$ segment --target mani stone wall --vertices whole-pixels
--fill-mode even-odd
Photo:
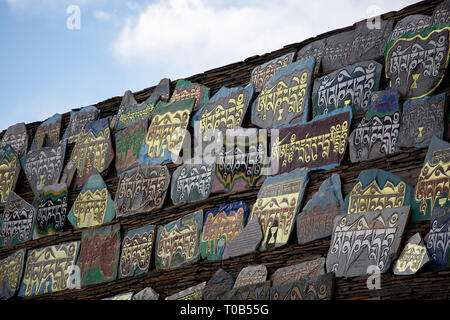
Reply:
[[[68,290],[25,298],[29,299],[99,299],[132,291],[136,293],[149,286],[164,298],[209,279],[220,267],[236,278],[241,269],[249,265],[264,264],[267,268],[269,278],[276,269],[327,255],[330,244],[330,237],[303,245],[297,244],[296,236],[292,235],[288,245],[265,252],[253,252],[242,256],[221,261],[202,260],[194,264],[166,270],[155,270],[153,262],[148,273],[134,277],[120,279],[102,284],[90,285],[78,290]],[[396,276],[391,273],[383,274],[381,278],[382,290],[369,290],[366,285],[367,277],[345,278],[335,278],[334,299],[450,299],[450,271],[431,271],[425,270],[413,276]],[[361,170],[377,168],[394,173],[411,185],[415,185],[428,148],[423,149],[402,151],[383,158],[352,164],[347,151],[340,166],[333,169],[310,172],[310,179],[302,205],[311,198],[325,179],[336,173],[340,175],[343,195],[349,194]],[[296,52],[311,42],[354,29],[355,25],[326,33],[260,56],[254,56],[238,62],[186,78],[186,80],[202,84],[209,88],[211,97],[223,86],[231,87],[244,86],[249,83],[251,71],[257,66],[291,52]],[[250,212],[256,200],[259,187],[250,190],[214,195],[205,200],[181,205],[173,205],[168,195],[162,207],[149,214],[138,214],[121,218],[120,223],[123,235],[129,230],[150,224],[162,225],[201,209],[204,211],[217,209],[221,205],[237,201],[245,201]],[[76,230],[67,222],[64,231],[56,236],[49,236],[8,247],[0,248],[0,260],[21,249],[33,249],[81,239],[82,230]],[[419,14],[430,15],[441,1],[423,1],[396,12],[390,12],[381,16],[383,20],[394,19],[395,23],[408,15]],[[117,96],[94,105],[101,110],[101,118],[117,114],[122,97]],[[14,192],[31,204],[34,196],[27,179],[22,171]],[[407,226],[402,239],[407,239],[417,232],[424,235],[429,231],[430,222],[418,222]],[[112,165],[108,176],[104,179],[111,195],[115,196],[118,180],[117,174]],[[136,100],[140,103],[149,97],[156,87],[151,87],[134,93]],[[435,94],[444,92],[450,97],[450,78],[447,74]],[[69,209],[82,188],[72,187],[69,191]],[[40,122],[26,124],[29,137],[33,137]],[[69,124],[70,114],[65,112],[62,116],[62,133]],[[353,117],[351,133],[364,114],[355,114]],[[74,144],[67,144],[65,165],[70,157]],[[379,90],[384,90],[387,85],[383,72]],[[243,127],[251,127],[249,117],[245,117]],[[172,175],[177,166],[172,163],[167,166]],[[105,224],[110,226],[118,222],[116,220]],[[176,81],[170,83],[172,93]],[[384,64],[382,56],[377,62]],[[324,75],[319,73],[316,77]]]

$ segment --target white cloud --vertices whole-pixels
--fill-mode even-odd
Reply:
[[[113,45],[114,52],[119,61],[126,65],[136,64],[153,69],[157,66],[172,78],[183,77],[226,64],[242,60],[247,57],[272,51],[291,43],[298,42],[327,31],[347,26],[366,18],[372,13],[369,8],[373,3],[355,0],[335,1],[291,1],[287,0],[271,1],[256,0],[242,4],[237,1],[209,0],[158,0],[141,10],[138,16],[128,18]],[[377,1],[382,13],[399,9],[417,1],[411,0],[403,0],[394,2],[387,0]]]
[[[93,15],[96,19],[107,21],[111,19],[112,17],[113,16],[109,13],[105,11],[101,10],[94,10]]]

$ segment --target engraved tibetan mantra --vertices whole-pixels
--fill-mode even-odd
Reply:
[[[54,235],[62,232],[65,224],[68,212],[68,189],[66,184],[57,184],[46,187],[44,187],[39,197],[39,203],[37,209],[35,227],[34,225],[33,240],[48,235]]]
[[[199,284],[188,288],[170,296],[166,297],[165,301],[166,300],[202,300],[203,295],[203,291],[206,285],[206,282],[203,282]]]
[[[314,81],[314,85],[312,95],[313,118],[322,115],[329,113],[333,110],[347,106],[351,106],[354,114],[368,110],[370,102],[371,93],[378,90],[382,71],[382,65],[374,61],[370,60],[345,67],[325,76],[318,78]]]
[[[119,176],[122,172],[135,167],[139,164],[139,154],[142,142],[145,138],[147,133],[147,122],[139,122],[124,129],[120,131],[116,132],[115,137],[116,148],[115,149],[116,154],[115,161],[116,171]],[[124,112],[122,116],[125,114]]]
[[[76,229],[100,225],[104,223],[109,222],[114,218],[115,214],[114,204],[108,191],[107,186],[99,174],[91,175],[74,202],[72,207],[68,215],[68,219]]]
[[[257,126],[264,128],[275,128],[281,125],[303,123],[307,121],[310,90],[315,60],[313,57],[308,59],[292,63],[276,71],[270,80],[264,86],[262,90],[252,105],[251,122]]]
[[[0,148],[7,146],[5,145],[10,145],[17,155],[20,158],[26,154],[28,149],[28,139],[29,139],[26,127],[24,123],[18,123],[12,126],[8,127],[0,143]]]
[[[430,230],[425,239],[427,244],[427,249],[434,263],[438,267],[448,267],[450,264],[450,259],[448,259],[450,255],[450,215],[447,210],[447,213],[433,220],[430,225]]]
[[[350,159],[353,163],[375,159],[396,153],[398,151],[398,147],[400,124],[400,107],[398,102],[399,98],[399,94],[394,90],[377,91],[372,94],[372,102],[368,111],[358,125],[350,135],[348,139],[349,143]]]
[[[320,72],[322,63],[322,58],[326,45],[326,39],[320,39],[308,44],[304,46],[297,52],[296,57],[296,61],[305,60],[314,57],[315,59],[314,76],[316,77],[319,72]]]
[[[295,281],[302,280],[313,279],[320,275],[324,274],[325,266],[325,258],[321,257],[314,260],[307,261],[302,263],[281,268],[277,269],[272,275],[271,279],[272,283],[272,286],[276,286],[284,284]]]
[[[153,112],[151,123],[147,131],[147,135],[142,143],[140,151],[139,160],[139,164],[161,164],[177,160],[183,144],[189,123],[190,115],[195,99],[191,99],[183,100],[170,103],[159,102],[156,106]]]
[[[206,199],[209,197],[212,187],[215,174],[215,165],[203,163],[201,164],[184,164],[178,167],[174,172],[172,176],[171,191],[171,198],[174,204],[194,202]]]
[[[174,91],[171,97],[169,102],[174,102],[194,98],[195,102],[192,108],[194,111],[198,110],[203,107],[208,100],[209,99],[210,89],[202,85],[184,80],[178,80],[175,87]]]
[[[9,194],[4,213],[2,214],[0,233],[0,247],[12,246],[13,245],[31,240],[36,213],[36,209],[12,191]]]
[[[441,139],[443,138],[444,130],[444,113],[446,97],[445,93],[434,96],[429,96],[417,99],[409,100],[404,103],[399,136],[399,147],[414,147],[416,148],[427,147],[431,141],[433,135]]]
[[[432,14],[431,19],[431,25],[448,22],[450,22],[450,1],[448,0],[444,0],[443,2],[436,7]]]
[[[270,282],[263,282],[265,283],[260,283],[252,285],[242,286],[237,288],[233,288],[233,289],[225,293],[218,298],[218,300],[269,300],[270,296]]]
[[[221,150],[216,153],[216,160],[215,179],[213,180],[212,193],[242,191],[259,185],[265,180],[264,170],[267,166],[269,161],[267,154],[267,135],[258,131],[255,127],[251,129],[227,130],[225,140]]]
[[[245,286],[258,284],[265,283],[267,278],[267,268],[263,265],[257,265],[255,266],[249,266],[242,268],[238,275],[234,284],[233,288],[245,287]]]
[[[162,207],[170,181],[170,173],[166,166],[158,165],[143,165],[124,172],[120,175],[115,198],[114,205],[117,217],[125,216],[137,213],[148,212]]]
[[[131,230],[126,233],[123,239],[120,257],[119,274],[119,278],[121,278],[140,275],[147,272],[149,268],[153,245],[154,245],[155,229],[155,225],[149,225],[140,228]]]
[[[311,199],[304,207],[301,213],[298,215],[296,223],[297,229],[297,238],[299,244],[304,244],[323,238],[330,236],[332,232],[333,222],[335,216],[344,214],[344,203],[341,188],[341,180],[338,174],[334,174],[324,181],[321,185],[318,192],[313,195]]]
[[[67,140],[63,140],[53,147],[44,147],[40,149],[35,149],[28,152],[24,165],[24,171],[31,188],[36,196],[39,196],[41,189],[44,187],[58,183],[63,168],[66,148]]]
[[[344,213],[349,214],[361,213],[378,210],[386,208],[393,208],[410,205],[410,200],[413,192],[412,187],[399,177],[386,171],[378,169],[368,169],[360,172],[355,184],[349,194],[345,197],[344,204]]]
[[[129,107],[137,104],[137,102],[131,90],[127,90],[124,94],[121,101],[118,112],[117,113],[112,119],[110,124],[110,128],[115,130],[118,131],[118,130],[117,126],[122,114],[125,110],[125,109]]]
[[[291,233],[294,226],[295,219],[300,207],[306,185],[309,181],[308,170],[304,169],[297,169],[291,172],[267,178],[258,192],[258,197],[252,209],[251,218],[257,217],[261,227],[264,236],[261,244],[259,250],[263,251],[284,245],[288,242]]]
[[[106,282],[115,280],[117,275],[117,270],[119,261],[121,240],[120,233],[120,224],[116,224],[108,226],[85,230],[82,234],[80,252],[77,261],[77,265],[80,269],[81,275],[81,286]]]
[[[390,81],[390,86],[400,92],[401,97],[407,99],[413,99],[423,97],[432,93],[439,85],[443,79],[448,62],[449,56],[449,47],[450,25],[445,23],[426,28],[419,33],[408,33],[386,44],[385,53],[385,75]]]
[[[74,241],[46,247],[42,248],[34,249],[28,251],[22,282],[18,295],[22,297],[39,295],[48,293],[52,293],[68,289],[67,285],[69,276],[68,268],[76,264],[75,263],[80,246],[80,241]]]
[[[221,260],[227,244],[243,231],[246,219],[248,214],[245,202],[240,201],[229,204],[220,206],[218,210],[206,212],[200,243],[200,250],[202,258],[206,258],[209,260]]]
[[[144,102],[126,107],[121,114],[116,125],[116,136],[118,131],[131,127],[139,123],[143,122],[147,125],[151,118],[155,105],[156,107],[157,100],[155,96],[151,96],[144,101]]]
[[[21,165],[16,153],[10,145],[5,146],[0,148],[0,205],[5,204],[8,198],[10,192],[15,189],[16,183],[19,176]]]
[[[83,186],[86,182],[91,174],[98,173],[102,174],[107,170],[113,160],[114,154],[111,139],[111,135],[108,118],[102,118],[104,119],[97,120],[85,125],[83,129],[79,134],[78,138],[71,155],[71,160],[76,164],[75,186],[78,187]]]
[[[397,275],[411,275],[416,273],[427,263],[431,260],[426,247],[423,242],[423,240],[419,232],[409,238],[404,248],[398,259],[394,264],[393,269],[393,273]]]
[[[16,252],[1,260],[0,261],[0,300],[6,300],[14,296],[17,292],[20,286],[20,281],[22,277],[23,269],[25,258],[25,254],[26,250],[23,249]]]
[[[155,252],[155,263],[156,269],[167,269],[197,262],[200,258],[200,249],[199,245],[203,222],[203,211],[199,210],[163,226],[159,226],[157,234]]]
[[[62,116],[59,114],[55,114],[50,118],[45,121],[38,127],[31,145],[30,150],[40,149],[44,147],[53,147],[57,145],[60,141],[61,125]]]
[[[407,33],[417,33],[430,26],[431,24],[431,17],[426,15],[415,14],[413,15],[409,15],[397,22],[389,38],[389,42],[390,41],[396,40],[402,36]]]
[[[265,85],[271,78],[277,70],[288,65],[293,62],[294,54],[296,53],[292,52],[287,54],[280,57],[274,59],[268,62],[258,66],[253,69],[251,73],[251,78],[250,82],[255,86],[255,92],[261,92]]]
[[[349,215],[337,216],[334,221],[333,233],[326,261],[327,272],[334,272],[336,277],[350,277],[363,276],[371,273],[368,269],[369,266],[375,266],[380,273],[388,272],[391,264],[397,257],[404,230],[409,218],[410,206],[404,206],[396,208],[391,208],[363,213]]]
[[[334,288],[334,273],[327,273],[311,279],[302,279],[277,285],[273,285],[270,290],[270,300],[330,300],[333,298]]]
[[[232,289],[235,281],[233,277],[222,269],[218,269],[214,274],[209,280],[206,285],[203,291],[203,300],[216,300],[218,296]]]
[[[305,124],[294,126],[287,126],[280,129],[276,138],[273,135],[274,140],[271,147],[272,151],[272,165],[276,160],[278,163],[278,173],[282,173],[291,171],[296,168],[301,168],[306,167],[312,170],[321,169],[330,169],[338,166],[344,157],[352,116],[352,111],[350,107],[346,107],[332,112],[328,115],[321,116]]]
[[[80,109],[75,109],[70,111],[70,120],[67,128],[64,134],[62,139],[67,139],[68,143],[72,143],[76,142],[79,134],[83,129],[85,125],[89,123],[98,119],[101,111],[94,106],[87,106],[89,107],[84,107]]]

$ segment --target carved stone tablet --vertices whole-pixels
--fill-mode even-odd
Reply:
[[[431,17],[431,25],[435,25],[436,24],[450,22],[450,2],[449,0],[445,0],[440,4],[439,4],[433,12],[432,16]]]
[[[265,283],[265,282],[267,278],[267,268],[263,265],[258,265],[256,266],[249,266],[242,269],[239,274],[234,284],[233,288],[237,288],[256,284]]]
[[[48,235],[53,235],[61,233],[63,231],[68,212],[68,190],[66,184],[57,184],[46,187],[44,187],[40,194],[38,204],[36,216],[36,221],[33,234],[33,240]]]
[[[202,258],[206,258],[209,260],[221,260],[225,249],[229,242],[242,232],[245,224],[246,219],[248,214],[245,202],[241,201],[229,204],[220,206],[218,210],[206,211],[205,218],[200,243],[200,250]]]
[[[354,39],[355,34],[353,30],[352,31],[342,32],[335,35],[329,37],[325,39],[326,43],[326,46],[322,56],[322,72],[327,73],[344,67],[350,64],[350,56],[352,49],[352,43]]]
[[[153,111],[152,120],[147,132],[147,135],[142,143],[139,158],[139,164],[159,164],[177,161],[182,147],[183,143],[189,123],[190,114],[195,100],[194,98],[170,103],[159,102]]]
[[[450,266],[450,258],[449,260],[450,252],[450,210],[448,206],[442,208],[436,208],[435,211],[438,211],[437,218],[431,221],[430,230],[425,239],[427,245],[427,249],[433,261],[434,265],[441,267],[446,267]]]
[[[71,159],[76,165],[77,169],[75,179],[75,186],[78,187],[83,186],[86,182],[91,174],[97,173],[104,174],[109,167],[113,159],[114,155],[111,139],[111,135],[108,118],[104,118],[92,122],[86,125],[80,133],[71,155]]]
[[[410,275],[414,274],[426,264],[431,261],[431,260],[426,247],[424,244],[420,233],[416,233],[410,238],[408,240],[403,250],[398,259],[394,264],[393,269],[393,273],[397,275]]]
[[[20,158],[26,154],[28,149],[28,133],[25,125],[22,121],[22,123],[18,123],[12,126],[8,127],[0,143],[0,148],[5,146],[9,144]]]
[[[72,207],[68,215],[68,219],[75,229],[96,226],[111,221],[115,215],[114,205],[106,185],[99,173],[91,175],[74,202]]]
[[[321,257],[314,260],[303,262],[299,264],[294,265],[277,269],[272,275],[271,280],[272,282],[272,286],[276,286],[299,280],[304,280],[313,279],[320,275],[325,274],[325,258]]]
[[[222,269],[219,269],[210,279],[203,290],[203,300],[216,300],[219,296],[232,289],[235,281],[233,277],[228,273]]]
[[[259,246],[263,238],[263,234],[257,216],[248,221],[242,232],[235,236],[227,245],[223,254],[222,259],[224,260],[229,258],[238,256],[246,254],[255,251]]]
[[[438,87],[444,76],[449,56],[449,46],[450,24],[442,24],[433,26],[425,29],[419,33],[403,35],[395,41],[391,41],[386,45],[385,54],[386,77],[390,80],[390,86],[398,91],[402,98],[409,99],[419,98],[431,94]]]
[[[118,121],[115,128],[117,137],[117,131],[119,131],[131,127],[139,123],[143,122],[147,125],[150,120],[155,106],[157,102],[157,97],[151,96],[144,101],[144,102],[125,107],[123,111],[117,121]]]
[[[114,202],[117,217],[125,216],[137,213],[148,212],[162,207],[170,181],[170,173],[166,166],[158,165],[145,165],[123,172],[120,176]]]
[[[287,126],[279,129],[278,136],[272,136],[272,165],[278,162],[278,174],[291,171],[297,168],[308,168],[312,170],[321,169],[330,169],[339,166],[345,154],[346,147],[352,118],[352,111],[350,107],[335,110],[328,115],[320,116],[305,124],[299,125]]]
[[[119,272],[119,278],[121,278],[140,275],[147,272],[149,268],[153,245],[154,245],[155,231],[155,225],[149,225],[140,228],[131,230],[126,233],[123,239],[121,250]]]
[[[333,273],[329,273],[320,275],[312,279],[302,279],[291,282],[278,285],[273,284],[270,290],[270,299],[273,300],[332,300],[334,293],[334,277]]]
[[[329,250],[326,261],[327,272],[334,272],[336,277],[349,277],[362,276],[370,273],[368,266],[377,266],[378,272],[383,273],[388,271],[392,262],[397,258],[399,247],[406,224],[409,218],[410,206],[403,206],[398,208],[392,208],[336,217],[334,221],[333,233]]]
[[[386,171],[378,169],[370,169],[361,171],[350,193],[345,197],[344,204],[344,213],[348,214],[361,213],[389,208],[393,208],[410,205],[413,190],[411,186],[399,177]]]
[[[398,102],[399,98],[399,94],[394,90],[377,91],[372,94],[372,102],[369,109],[354,131],[350,134],[349,139],[350,160],[354,163],[369,160],[375,159],[396,153],[398,150],[398,139],[400,127],[400,107]]]
[[[156,269],[167,269],[197,262],[200,258],[200,252],[199,245],[203,222],[203,211],[199,210],[163,226],[159,226],[157,234],[155,252],[155,263]]]
[[[344,214],[344,203],[341,188],[341,181],[338,174],[334,174],[324,181],[321,185],[318,192],[314,194],[308,202],[303,208],[302,212],[298,215],[296,223],[297,229],[297,238],[299,244],[305,244],[315,240],[330,236],[332,232],[333,222],[335,216]]]
[[[67,141],[63,140],[53,147],[44,147],[40,149],[35,149],[28,152],[24,165],[24,171],[31,188],[36,196],[39,196],[41,190],[44,187],[58,183],[63,168]]]
[[[118,130],[117,125],[118,124],[122,114],[127,107],[132,106],[137,104],[137,102],[134,97],[133,93],[129,90],[127,90],[124,94],[121,101],[118,111],[117,115],[115,115],[111,122],[111,128]]]
[[[64,134],[62,139],[67,139],[68,143],[76,143],[79,133],[81,132],[85,125],[89,123],[98,119],[101,111],[94,106],[89,106],[83,108],[70,111],[70,120],[67,128]]]
[[[132,300],[159,300],[159,294],[154,291],[151,287],[148,287],[140,291],[133,296]]]
[[[8,196],[11,191],[15,189],[16,184],[20,171],[21,165],[16,153],[14,151],[10,145],[6,145],[8,146],[0,147],[0,206],[6,203]]]
[[[22,282],[18,295],[22,297],[39,295],[48,293],[52,293],[68,289],[67,286],[69,274],[67,270],[74,265],[77,257],[80,246],[80,241],[74,241],[46,247],[42,248],[34,249],[28,251]]]
[[[156,100],[160,100],[165,102],[169,101],[170,95],[170,79],[166,78],[162,78],[159,83],[154,90],[151,95],[152,96],[156,98]]]
[[[1,260],[0,261],[0,300],[6,300],[14,296],[17,292],[19,288],[22,276],[26,250],[23,249],[16,252]]]
[[[178,80],[175,87],[174,91],[170,99],[170,102],[174,102],[194,98],[195,100],[192,110],[198,110],[203,107],[208,100],[210,92],[209,88],[197,83],[193,83],[189,81],[183,80]]]
[[[446,98],[446,94],[444,93],[438,95],[425,97],[406,101],[403,105],[403,110],[400,129],[398,146],[403,147],[414,147],[416,148],[427,147],[431,141],[432,136],[434,135],[441,139],[442,139],[444,132],[444,111]]]
[[[139,163],[139,154],[142,142],[145,138],[147,133],[147,122],[139,122],[120,131],[116,132],[115,137],[116,148],[115,149],[116,152],[115,163],[117,174],[120,175],[124,171],[136,167]]]
[[[75,163],[71,160],[69,160],[66,165],[61,175],[60,182],[66,184],[68,189],[71,187],[72,181],[75,175],[76,169],[76,167]]]
[[[9,194],[5,209],[1,218],[0,241],[0,247],[12,246],[13,245],[31,240],[32,236],[34,223],[35,223],[36,209],[12,191]]]
[[[315,63],[314,57],[308,59],[292,63],[276,71],[273,76],[264,86],[261,92],[252,104],[251,123],[263,128],[275,128],[281,125],[303,123],[307,121],[309,107],[309,97],[314,67]]]
[[[431,17],[426,15],[415,14],[413,15],[409,15],[397,22],[389,38],[389,41],[397,40],[398,38],[402,36],[406,33],[417,33],[430,26],[431,24]]]
[[[252,285],[242,286],[238,288],[235,288],[221,296],[218,300],[269,300],[270,296],[270,282],[261,283]]]
[[[284,245],[288,242],[291,233],[294,226],[295,219],[300,207],[305,188],[309,180],[308,170],[303,168],[294,170],[290,173],[286,173],[276,176],[267,178],[258,193],[258,197],[252,209],[251,218],[257,217],[261,227],[264,237],[259,250],[263,251]]]
[[[330,74],[328,74],[315,80],[312,95],[312,100],[313,118],[317,116],[329,113],[333,110],[347,106],[351,106],[354,113],[360,113],[368,110],[370,103],[370,99],[371,93],[378,90],[382,71],[382,65],[374,61],[370,60],[351,65],[349,65]]]
[[[263,89],[265,84],[269,81],[276,71],[283,67],[284,67],[293,62],[294,54],[296,53],[292,52],[271,60],[270,61],[256,67],[252,70],[250,83],[255,86],[255,91],[259,93]]]
[[[213,181],[215,174],[215,165],[203,163],[204,164],[184,164],[178,167],[174,172],[172,176],[171,191],[171,198],[174,204],[200,201],[208,198],[211,192]]]
[[[41,123],[36,132],[29,151],[33,150],[40,149],[44,147],[53,147],[57,145],[60,141],[59,137],[61,133],[61,123],[62,117],[60,114],[56,114],[42,123]]]
[[[77,265],[80,269],[81,275],[81,286],[82,286],[116,280],[120,252],[120,247],[121,241],[119,224],[113,225],[86,230],[82,233],[80,254],[77,261]]]
[[[297,52],[297,56],[296,61],[305,60],[314,57],[315,59],[314,76],[315,76],[321,71],[322,59],[323,54],[326,46],[326,39],[320,39],[308,44],[304,46]]]
[[[129,292],[127,293],[123,293],[116,295],[112,297],[101,299],[104,300],[123,301],[127,301],[132,300],[134,292]]]
[[[412,221],[433,220],[436,216],[434,212],[434,208],[450,205],[450,144],[444,141],[440,142],[434,135],[430,144],[424,164],[419,174],[412,199]],[[448,145],[445,147],[438,149],[439,145]]]
[[[206,285],[206,282],[203,282],[199,284],[188,288],[184,290],[170,296],[166,297],[165,301],[166,300],[202,300],[203,292],[204,289]]]
[[[213,183],[212,189],[212,193],[241,191],[261,184],[265,178],[265,172],[269,161],[267,148],[267,134],[259,132],[256,128],[247,129],[239,128],[240,129],[227,130],[225,141],[221,149],[216,154],[216,176]]]

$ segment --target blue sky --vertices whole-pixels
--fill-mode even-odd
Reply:
[[[18,122],[42,121],[57,112],[63,113],[75,108],[90,105],[114,96],[120,96],[127,90],[137,91],[156,84],[164,77],[175,80],[241,60],[253,55],[266,53],[336,28],[347,26],[370,16],[402,8],[418,1],[412,0],[383,0],[375,1],[345,0],[299,1],[291,0],[268,1],[258,0],[248,1],[226,0],[155,0],[151,1],[89,0],[0,0],[0,112],[0,131]],[[80,29],[74,30],[67,29],[67,20],[74,16],[66,11],[70,5],[76,5],[80,10]]]

